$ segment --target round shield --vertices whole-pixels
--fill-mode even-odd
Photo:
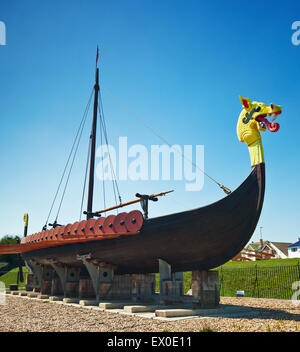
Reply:
[[[85,232],[84,232],[86,235],[95,234],[95,229],[96,219],[92,218],[90,218],[86,223],[85,228]]]
[[[127,215],[125,219],[125,225],[127,229],[127,231],[131,232],[135,232],[139,230],[142,227],[144,218],[141,212],[137,210],[134,210],[127,214]]]
[[[32,234],[32,242],[35,243],[36,241],[36,233]]]
[[[48,230],[44,230],[46,231],[43,231],[42,237],[42,241],[45,241],[47,236],[48,236]]]
[[[48,240],[53,240],[54,233],[54,229],[52,228],[53,229],[49,230],[48,235]]]
[[[126,212],[122,212],[116,216],[113,224],[114,228],[117,233],[123,233],[127,232],[127,230],[125,224],[125,219],[127,215],[127,213]]]
[[[105,234],[112,233],[116,233],[114,226],[114,221],[116,217],[115,215],[109,215],[105,220],[103,225],[103,229]]]
[[[37,232],[36,238],[36,242],[40,242],[41,234],[41,232],[39,232],[38,234]]]
[[[94,228],[94,230],[95,234],[99,235],[103,235],[104,232],[103,225],[105,221],[105,218],[103,217],[99,217],[96,221]]]
[[[53,235],[53,240],[58,240],[59,233],[60,229],[60,225],[58,228],[57,226],[54,230]]]
[[[75,234],[76,236],[78,232],[78,228],[79,222],[76,222],[72,225],[70,233],[74,236]]]
[[[67,238],[65,237],[70,236],[71,232],[72,224],[67,224],[64,229],[64,237]]]
[[[64,234],[65,226],[60,226],[58,231],[58,235],[57,240],[62,240],[64,238]]]
[[[81,221],[78,225],[77,234],[80,235],[84,235],[85,233],[85,226],[87,222],[88,221],[85,220]]]

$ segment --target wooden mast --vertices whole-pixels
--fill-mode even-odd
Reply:
[[[91,138],[91,147],[90,158],[89,181],[88,195],[87,210],[87,220],[93,217],[92,211],[93,203],[94,178],[95,155],[96,138],[97,118],[98,103],[99,83],[99,70],[97,66],[98,56],[98,49],[97,47],[96,66],[96,70],[94,91],[94,102],[93,115],[92,130],[90,138]]]

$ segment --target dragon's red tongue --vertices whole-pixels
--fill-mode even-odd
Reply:
[[[259,122],[263,122],[265,123],[267,127],[270,132],[277,132],[279,130],[280,126],[279,124],[274,122],[270,123],[267,119],[261,116],[259,117],[258,117],[255,119]]]

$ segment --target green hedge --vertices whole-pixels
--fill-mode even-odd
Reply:
[[[0,281],[4,282],[7,289],[9,286],[11,284],[16,284],[17,282],[17,280],[19,268],[15,268],[4,274],[3,275],[0,270],[0,274]],[[27,276],[28,270],[26,266],[24,266],[23,269],[24,282],[23,283],[19,282],[19,288],[25,288],[26,282],[26,278]]]

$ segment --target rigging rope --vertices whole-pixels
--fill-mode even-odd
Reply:
[[[74,141],[65,166],[63,172],[57,189],[47,217],[44,228],[46,229],[51,214],[57,197],[64,178],[68,165],[70,160],[79,135],[80,131],[82,131],[82,126],[85,122],[88,111],[93,94],[93,88],[89,98],[89,99],[82,118],[76,134],[75,137]]]
[[[88,112],[90,104],[90,99],[84,120],[82,126],[79,136],[74,154],[70,168],[68,175],[63,192],[61,200],[59,206],[55,221],[57,221],[58,217],[61,207],[65,194],[66,190],[69,180],[74,163],[77,152],[82,134],[85,124],[87,117]]]
[[[138,116],[131,110],[123,104],[112,94],[106,89],[102,87],[102,89],[108,93],[118,105],[122,107],[125,110],[134,118],[143,124],[147,129],[165,143],[172,149],[181,155],[182,158],[187,160],[189,162],[201,172],[219,186],[226,194],[230,194],[231,190],[218,182],[214,178],[209,175],[194,162],[187,157],[179,150],[175,148],[163,137],[158,133],[142,119]]]
[[[86,183],[88,171],[89,162],[91,147],[91,140],[90,138],[89,143],[88,152],[86,164],[85,174],[83,190],[82,195],[81,205],[80,212],[79,221],[81,221],[81,218],[83,206],[85,191],[86,187]]]
[[[119,204],[117,203],[116,192],[117,192],[120,204],[122,201],[117,181],[112,162],[111,157],[108,146],[108,138],[105,120],[103,106],[101,94],[101,92],[99,92],[99,103],[98,108],[99,112],[100,124],[101,131],[103,131],[103,135],[105,139],[105,142],[107,146],[107,150],[109,158],[110,166],[112,181],[114,196],[116,204]]]

